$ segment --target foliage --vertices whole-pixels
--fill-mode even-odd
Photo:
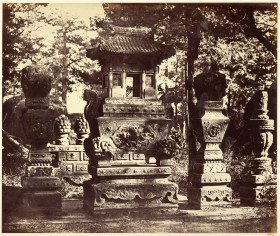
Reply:
[[[45,14],[43,20],[53,28],[55,32],[52,45],[47,53],[47,57],[44,59],[46,64],[48,64],[55,71],[56,79],[54,86],[59,96],[62,96],[62,100],[66,102],[66,95],[67,91],[71,91],[73,85],[79,82],[87,84],[93,84],[100,83],[99,78],[100,76],[97,71],[99,70],[97,63],[86,57],[86,48],[89,47],[89,27],[82,21],[77,18],[63,12],[56,10],[49,15]]]
[[[20,71],[24,66],[31,64],[39,64],[47,66],[54,72],[54,94],[58,97],[63,97],[64,103],[66,99],[66,92],[72,89],[72,85],[80,82],[91,85],[100,83],[99,67],[97,63],[86,57],[86,49],[89,45],[89,28],[86,23],[76,18],[71,15],[54,8],[49,7],[43,8],[48,4],[24,4],[19,3],[15,4],[4,4],[3,11],[4,15],[3,24],[3,55],[4,95],[11,94],[12,90],[19,89]]]
[[[32,37],[28,28],[31,27],[38,13],[38,9],[47,4],[26,4],[4,3],[3,6],[3,53],[3,64],[3,95],[12,94],[10,93],[16,94],[18,93],[20,72],[18,66],[29,60],[33,60],[33,55],[39,53],[41,46],[42,37]]]
[[[195,74],[202,73],[205,62],[214,60],[218,62],[220,68],[227,76],[229,87],[230,101],[229,105],[238,110],[243,109],[248,99],[253,93],[258,79],[270,83],[276,78],[275,44],[276,46],[276,4],[207,4],[202,5],[196,4],[105,4],[104,7],[107,18],[103,22],[109,22],[121,26],[146,26],[152,28],[155,35],[155,39],[161,42],[173,45],[178,50],[178,54],[181,58],[177,60],[177,65],[164,74],[171,79],[176,79],[181,86],[175,85],[172,88],[176,92],[172,92],[170,87],[164,92],[181,96],[182,90],[185,90],[183,81],[187,78],[186,71],[192,69],[186,67],[190,60],[197,59],[193,69]],[[98,25],[102,27],[102,20],[98,19]],[[174,101],[179,99],[176,95]],[[188,73],[188,77],[193,76]]]

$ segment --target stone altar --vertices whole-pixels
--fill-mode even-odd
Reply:
[[[170,126],[170,120],[165,118],[165,112],[164,107],[157,97],[157,76],[158,70],[157,65],[164,59],[174,55],[174,49],[166,45],[162,45],[154,41],[151,35],[146,28],[131,28],[113,27],[112,31],[101,38],[102,43],[93,45],[93,47],[87,50],[87,56],[94,60],[99,60],[102,67],[104,100],[98,98],[93,92],[86,92],[84,97],[88,101],[85,111],[85,116],[89,122],[91,134],[84,142],[85,150],[89,158],[89,172],[92,176],[91,180],[84,182],[84,207],[91,212],[101,209],[131,208],[136,209],[140,207],[177,207],[177,198],[178,186],[167,179],[171,172],[170,163],[175,145],[169,136]]]

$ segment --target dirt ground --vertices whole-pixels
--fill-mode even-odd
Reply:
[[[265,208],[242,207],[236,202],[232,207],[218,207],[201,210],[192,210],[188,208],[185,197],[181,196],[180,199],[179,209],[175,210],[143,211],[134,212],[123,210],[118,210],[113,212],[105,211],[97,212],[94,216],[87,213],[83,208],[81,200],[68,200],[63,202],[63,214],[55,216],[38,215],[21,217],[16,214],[4,215],[2,232],[7,233],[37,233],[41,232],[48,233],[64,233],[68,232],[75,233],[85,233],[89,232],[94,233],[255,233],[276,232],[276,218],[272,212]]]

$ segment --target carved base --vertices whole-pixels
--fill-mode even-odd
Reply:
[[[56,190],[60,188],[61,186],[61,182],[59,178],[60,177],[50,176],[41,176],[31,177],[24,176],[21,180],[23,188],[25,189],[36,190],[42,190],[40,191],[47,190]]]
[[[56,191],[35,191],[29,192],[29,191],[23,193],[19,209],[21,213],[25,214],[34,213],[39,213],[56,214],[61,213],[62,203],[62,197],[60,192]]]
[[[276,201],[276,176],[274,175],[262,176],[264,175],[253,175],[248,178],[247,178],[245,183],[241,186],[239,190],[240,192],[240,201],[242,205],[254,206],[254,205],[271,203]]]
[[[204,186],[200,188],[198,187],[192,187],[188,189],[188,198],[189,204],[193,206],[196,209],[203,209],[204,207],[215,206],[227,205],[231,205],[232,193],[232,189],[224,185],[219,185],[215,186]]]
[[[95,183],[91,180],[84,182],[84,208],[88,210],[91,214],[98,210],[111,209],[129,209],[136,210],[146,208],[178,208],[178,200],[177,198],[178,188],[177,184],[170,182],[166,179],[123,179],[119,180],[104,181],[99,183]]]
[[[20,212],[24,214],[25,213],[30,213],[32,212],[37,213],[42,213],[55,214],[61,212],[62,200],[62,196],[59,191],[61,187],[61,182],[59,177],[51,176],[23,176],[22,179],[22,185],[24,192],[22,196],[20,207]],[[53,168],[48,166],[42,167],[47,168]]]

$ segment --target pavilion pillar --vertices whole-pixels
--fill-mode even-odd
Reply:
[[[142,80],[141,93],[141,97],[144,98],[145,98],[145,93],[146,79],[146,73],[143,69],[142,76]]]
[[[111,65],[109,71],[108,75],[108,79],[109,79],[108,83],[109,97],[112,97],[112,93],[113,81],[113,74],[112,67]]]
[[[125,99],[126,95],[126,89],[125,85],[126,81],[126,73],[125,69],[123,69],[121,75],[121,85],[123,93],[123,96]]]
[[[158,100],[158,77],[157,79],[158,75],[158,69],[156,66],[155,70],[154,79],[155,83],[154,81],[155,91],[155,96]]]

